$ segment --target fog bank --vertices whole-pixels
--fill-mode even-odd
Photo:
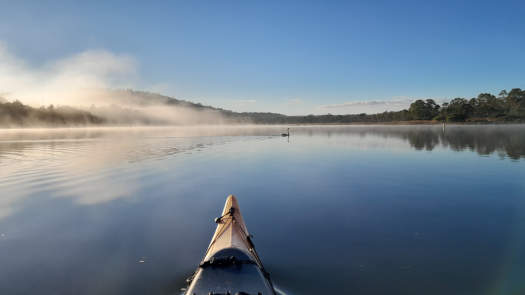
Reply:
[[[177,125],[200,124],[220,124],[230,122],[224,118],[219,110],[150,93],[123,89],[137,88],[139,83],[138,64],[132,57],[124,54],[117,54],[104,50],[88,50],[62,58],[40,64],[31,63],[11,53],[5,44],[0,43],[0,103],[18,101],[35,108],[54,106],[69,106],[89,113],[100,118],[106,124],[118,125],[123,124],[173,124]],[[31,120],[31,124],[39,121]]]

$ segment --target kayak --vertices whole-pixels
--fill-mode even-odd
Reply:
[[[187,295],[207,295],[211,294],[220,295],[272,295],[276,294],[268,273],[264,268],[255,248],[241,214],[237,200],[231,194],[227,199],[221,216],[215,219],[217,226],[216,230],[207,249],[203,259],[194,274],[187,280],[189,285],[185,293]]]

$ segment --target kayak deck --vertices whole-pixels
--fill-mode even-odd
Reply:
[[[246,226],[242,217],[237,200],[231,194],[227,199],[221,217],[216,219],[217,227],[203,259],[193,277],[189,279],[190,284],[185,294],[189,295],[212,294],[238,294],[242,295],[263,294],[275,294],[273,287],[268,274],[265,270],[252,242]]]

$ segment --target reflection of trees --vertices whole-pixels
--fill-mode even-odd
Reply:
[[[449,126],[444,133],[440,128],[432,128],[408,130],[400,136],[408,140],[411,146],[418,150],[424,149],[431,150],[440,144],[455,151],[471,150],[476,152],[481,155],[489,155],[497,152],[498,154],[505,155],[512,159],[519,159],[525,156],[525,126]]]
[[[455,151],[460,151],[469,150],[474,151],[481,155],[489,155],[494,153],[514,159],[525,158],[525,125],[448,125],[444,133],[441,126],[426,126],[422,125],[408,126],[385,126],[372,125],[368,126],[343,126],[321,127],[312,127],[304,132],[310,136],[319,135],[332,135],[357,134],[362,137],[369,135],[375,136],[400,138],[407,141],[411,146],[417,150],[431,150],[440,145]],[[292,130],[296,133],[300,130]]]
[[[351,126],[296,126],[291,128],[292,136],[321,136],[330,137],[334,136],[357,135],[361,137],[372,136],[399,138],[405,140],[416,150],[432,150],[438,146],[445,147],[455,151],[471,150],[481,155],[489,155],[494,153],[514,159],[525,158],[525,125],[448,125],[444,133],[441,126],[432,126],[422,125],[406,126],[355,125]],[[171,140],[152,143],[144,139],[148,137],[162,137],[171,138],[193,136],[247,136],[254,135],[258,136],[277,135],[283,130],[283,126],[260,126],[254,127],[242,126],[232,127],[208,128],[204,127],[200,128],[138,129],[76,129],[68,131],[60,130],[50,130],[43,132],[15,132],[0,134],[0,163],[4,154],[15,153],[20,153],[25,150],[30,150],[43,144],[64,145],[80,144],[84,141],[112,139],[121,142],[123,146],[130,146],[126,148],[119,147],[118,154],[127,156],[127,160],[154,157],[190,150],[194,148],[193,143],[188,146],[177,144]],[[217,143],[216,138],[208,143]],[[182,141],[187,144],[187,139]]]
[[[469,150],[474,151],[481,155],[489,155],[497,152],[498,154],[507,156],[512,159],[516,159],[525,158],[525,126],[484,126],[448,126],[444,132],[439,128],[433,127],[408,129],[398,135],[408,141],[412,147],[418,150],[431,150],[440,144],[455,151],[460,151]]]
[[[409,144],[417,150],[433,150],[440,142],[439,138],[436,133],[431,130],[416,130],[408,132],[404,137],[411,143]]]
[[[449,128],[441,137],[442,144],[456,151],[461,151],[467,149],[475,151],[481,155],[489,155],[496,152],[507,156],[512,159],[519,159],[525,156],[525,126],[466,126],[462,127]]]

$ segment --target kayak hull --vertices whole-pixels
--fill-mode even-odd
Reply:
[[[265,270],[252,242],[246,226],[242,217],[237,200],[232,194],[227,199],[221,217],[216,219],[217,227],[203,259],[195,273],[189,280],[190,284],[185,294],[189,295],[212,294],[276,294],[268,274]]]

